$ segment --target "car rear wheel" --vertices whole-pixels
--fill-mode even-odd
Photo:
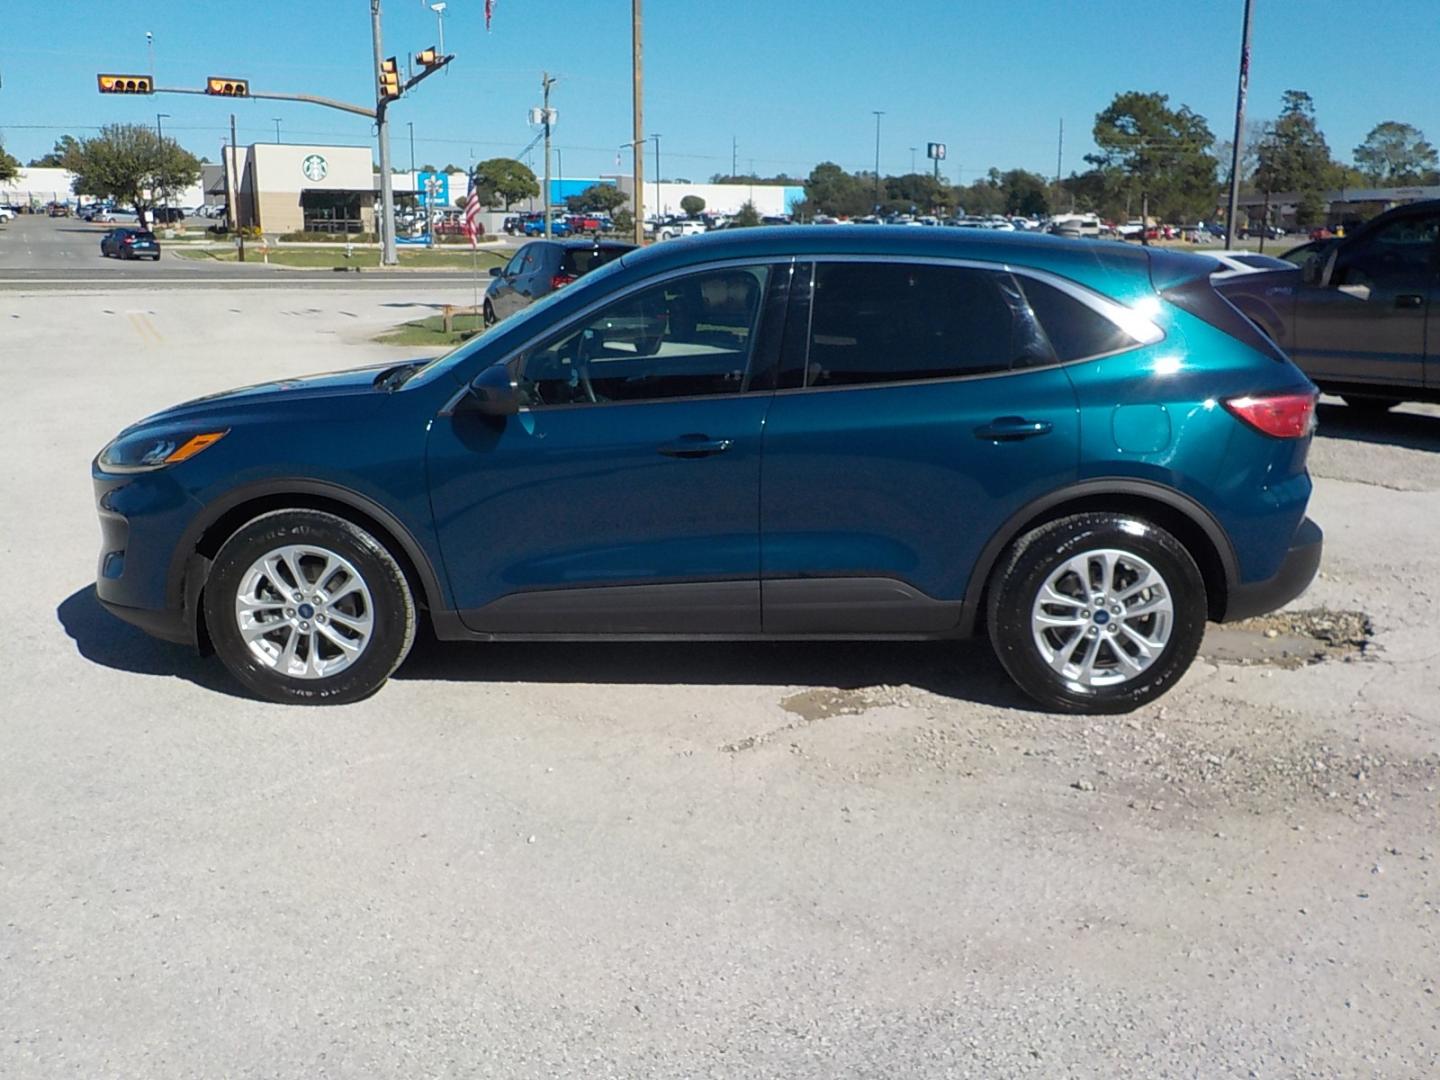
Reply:
[[[1074,713],[1114,713],[1132,711],[1165,693],[1188,669],[1199,647],[1207,617],[1207,598],[1202,576],[1189,552],[1170,533],[1140,518],[1115,513],[1084,513],[1049,522],[1019,538],[991,578],[987,616],[990,638],[998,658],[1022,691],[1048,707]]]
[[[1375,414],[1386,412],[1402,403],[1402,399],[1383,397],[1371,397],[1352,395],[1345,395],[1343,399],[1348,407],[1362,413]]]
[[[487,328],[495,325],[497,320],[495,312],[491,302],[487,299],[483,305],[483,325]]]
[[[226,541],[216,558],[203,594],[207,627],[218,655],[234,676],[254,694],[272,701],[295,704],[343,704],[358,701],[375,692],[402,662],[414,641],[416,613],[410,589],[398,562],[371,534],[343,518],[323,512],[299,509],[274,511],[251,520]]]

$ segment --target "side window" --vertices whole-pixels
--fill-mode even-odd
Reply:
[[[1048,283],[1020,274],[1017,278],[1031,309],[1042,326],[1056,357],[1064,362],[1121,351],[1139,343],[1109,319],[1077,299]]]
[[[630,295],[528,351],[520,360],[516,384],[531,406],[577,405],[739,393],[753,348],[768,272],[767,267],[744,267],[709,271],[669,281]]]
[[[509,277],[517,275],[521,272],[521,267],[527,257],[527,253],[530,249],[529,244],[519,250],[506,265],[503,271],[504,276]]]
[[[1336,270],[1334,284],[1341,285],[1405,286],[1420,281],[1435,273],[1436,243],[1440,227],[1440,214],[1403,218],[1385,226],[1350,249],[1342,251]]]
[[[812,318],[805,385],[815,387],[936,379],[1007,371],[1014,367],[1053,361],[1052,353],[1014,278],[1007,272],[919,264],[869,263],[822,263],[817,266],[812,303]]]

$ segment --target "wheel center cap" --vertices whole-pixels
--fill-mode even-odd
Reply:
[[[300,618],[308,620],[314,616],[315,610],[313,606],[309,603],[301,603],[296,610]]]
[[[1104,625],[1110,621],[1110,616],[1108,612],[1102,610],[1094,612],[1093,621],[1099,625]]]

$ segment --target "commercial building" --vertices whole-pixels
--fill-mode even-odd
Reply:
[[[68,170],[56,167],[22,167],[17,170],[17,175],[8,181],[0,181],[0,204],[38,208],[52,202],[68,203],[73,206],[83,200],[73,192],[74,174]],[[202,186],[197,184],[188,188],[171,193],[168,202],[174,206],[194,206],[202,201]],[[86,203],[93,201],[88,197],[83,198]]]
[[[1321,197],[1327,206],[1326,224],[1350,224],[1365,220],[1395,206],[1423,200],[1440,199],[1440,185],[1412,185],[1377,188],[1343,188],[1325,192]],[[1268,195],[1261,193],[1248,193],[1240,195],[1239,204],[1242,222],[1247,216],[1257,224],[1267,213],[1270,223],[1289,228],[1295,227],[1300,196],[1293,192],[1275,192]]]
[[[376,179],[369,146],[325,146],[301,144],[259,143],[223,151],[229,170],[229,176],[222,178],[222,184],[239,186],[234,208],[240,227],[256,226],[270,235],[302,231],[346,233],[374,231]]]

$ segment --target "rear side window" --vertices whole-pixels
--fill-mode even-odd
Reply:
[[[1137,345],[1136,340],[1113,322],[1081,301],[1052,285],[1021,274],[1018,279],[1031,308],[1041,324],[1057,358],[1065,362],[1117,352]]]
[[[1054,360],[1050,348],[1014,278],[1006,272],[928,264],[860,263],[822,263],[817,266],[812,303],[812,316],[805,385],[812,387],[871,384],[948,378],[999,372]]]
[[[595,248],[567,249],[562,260],[562,271],[577,277],[589,272],[614,260],[624,253],[625,249],[607,248]]]

